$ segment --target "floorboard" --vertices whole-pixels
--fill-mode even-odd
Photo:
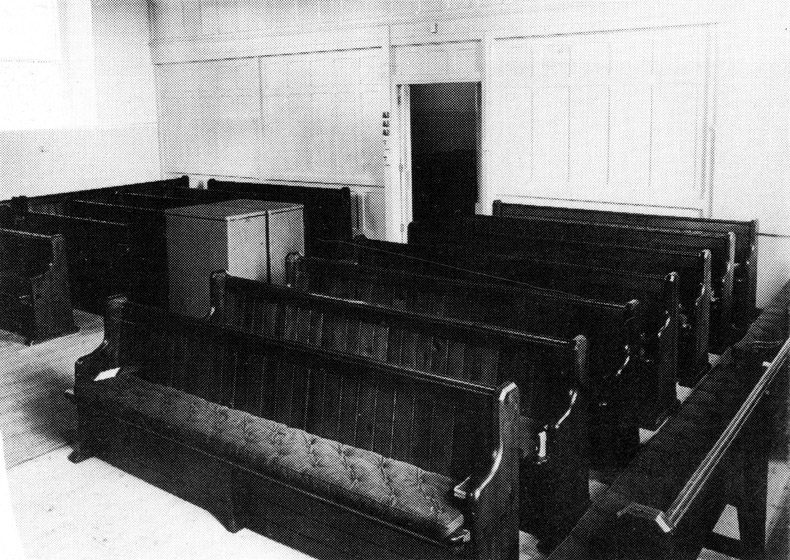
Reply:
[[[67,444],[65,435],[74,429],[76,420],[72,405],[63,398],[63,392],[74,385],[74,361],[99,346],[103,335],[103,322],[101,317],[75,310],[75,320],[80,328],[79,332],[31,346],[24,345],[18,336],[0,330],[0,430],[4,436],[4,457],[7,468],[12,468]]]

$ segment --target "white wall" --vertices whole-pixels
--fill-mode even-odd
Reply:
[[[156,179],[161,176],[156,117],[156,101],[153,67],[150,54],[147,5],[145,1],[108,0],[93,4],[88,0],[62,0],[60,4],[60,31],[62,50],[62,90],[58,92],[65,116],[28,127],[9,128],[0,122],[0,198],[80,189]],[[13,94],[0,83],[0,99]],[[44,92],[31,91],[31,97],[48,93]]]
[[[747,219],[755,217],[760,218],[760,229],[764,234],[760,239],[758,304],[764,304],[790,276],[790,33],[788,29],[788,6],[786,2],[765,2],[749,11],[734,3],[729,12],[730,20],[721,27],[718,57],[715,172],[712,214],[718,217]]]
[[[742,3],[726,0],[649,2],[645,0],[588,2],[575,1],[522,3],[513,1],[357,2],[337,0],[296,0],[276,3],[155,0],[152,5],[153,57],[159,73],[164,173],[216,174],[266,180],[291,179],[378,189],[386,203],[386,237],[398,240],[405,211],[400,169],[401,159],[396,90],[399,84],[462,81],[482,81],[483,102],[482,209],[498,198],[523,200],[551,196],[549,203],[623,208],[714,217],[758,218],[761,222],[760,303],[790,274],[790,208],[788,176],[789,54],[787,5],[783,2]],[[352,53],[366,53],[350,74],[364,70],[349,82],[337,62],[358,56]],[[220,69],[244,63],[249,65],[246,80]],[[381,137],[382,112],[389,112],[392,136]],[[208,74],[188,73],[186,87],[179,71],[209,67]],[[352,146],[351,153],[339,154],[337,146]],[[182,110],[198,121],[187,126]],[[201,130],[200,139],[189,138],[189,130]],[[241,132],[232,127],[247,119]]]

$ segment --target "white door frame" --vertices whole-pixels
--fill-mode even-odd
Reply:
[[[407,241],[406,229],[408,224],[412,221],[413,214],[412,199],[412,165],[411,104],[411,84],[403,84],[398,86],[398,119],[400,130],[399,138],[400,170],[400,190],[401,212],[401,237],[403,242]]]
[[[484,189],[486,156],[485,143],[485,127],[483,95],[484,86],[480,76],[469,77],[435,78],[427,80],[407,80],[394,82],[393,87],[394,92],[393,131],[396,136],[392,140],[397,160],[392,167],[391,183],[394,196],[390,199],[393,211],[389,223],[395,226],[386,234],[389,241],[407,242],[407,226],[412,220],[413,204],[412,206],[411,108],[410,89],[412,85],[439,83],[476,83],[480,85],[477,91],[478,131],[477,153],[478,161],[478,206],[485,208],[486,198]]]

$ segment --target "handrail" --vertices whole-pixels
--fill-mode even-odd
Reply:
[[[772,382],[790,355],[790,338],[788,338],[765,372],[758,381],[741,407],[715,444],[668,509],[665,515],[666,526],[661,526],[668,533],[676,527],[683,517],[712,474],[720,458],[730,447],[763,397],[766,389]]]

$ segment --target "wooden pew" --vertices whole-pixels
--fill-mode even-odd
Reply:
[[[207,183],[207,189],[190,189],[175,187],[150,192],[124,193],[125,201],[140,201],[155,198],[166,199],[161,203],[172,206],[183,205],[187,200],[196,205],[224,200],[244,198],[282,202],[300,203],[304,205],[306,251],[311,255],[314,251],[315,242],[321,239],[339,239],[350,240],[353,235],[353,219],[351,193],[349,187],[335,188],[309,187],[286,185],[233,182],[210,179]]]
[[[0,201],[0,203],[16,200],[20,201],[24,208],[34,211],[52,213],[62,213],[64,203],[78,199],[86,199],[97,200],[114,195],[121,192],[157,192],[169,188],[187,188],[189,184],[189,177],[185,175],[177,178],[123,185],[96,188],[33,196],[14,197],[8,201]]]
[[[87,201],[118,198],[123,192],[153,193],[172,188],[187,188],[189,183],[187,175],[179,178],[29,197],[15,197],[0,205],[11,210],[4,211],[6,223],[22,230],[47,234],[62,233],[65,239],[72,301],[76,307],[96,313],[102,313],[106,299],[109,295],[134,291],[139,302],[155,304],[162,304],[156,297],[156,291],[149,291],[147,286],[138,287],[139,281],[151,276],[151,271],[140,269],[155,263],[138,262],[133,258],[135,250],[142,246],[129,231],[129,224],[111,215],[103,215],[75,212],[75,208]]]
[[[223,271],[211,275],[211,321],[268,336],[364,356],[385,362],[442,376],[477,382],[490,375],[489,370],[494,367],[500,380],[513,380],[519,387],[530,388],[521,401],[521,528],[542,539],[554,540],[573,526],[588,502],[589,468],[586,445],[579,445],[587,438],[586,400],[580,386],[587,381],[585,343],[582,336],[562,340],[502,329],[479,323],[460,322],[409,311],[304,292],[281,286],[230,276]]]
[[[500,281],[504,278],[516,282],[609,301],[626,301],[637,298],[644,306],[645,327],[649,333],[658,334],[669,315],[674,315],[677,307],[679,337],[678,343],[677,378],[682,385],[690,387],[709,369],[710,283],[710,254],[707,250],[698,254],[673,251],[584,244],[563,247],[562,257],[583,259],[591,265],[551,259],[555,252],[550,243],[527,248],[502,244],[496,250],[485,245],[467,244],[418,245],[387,242],[358,237],[352,242],[325,242],[323,251],[336,257],[385,268],[408,269],[415,272],[453,277],[462,274],[475,280]],[[659,340],[654,336],[648,340],[648,350],[653,349],[665,355],[657,346]],[[650,274],[650,269],[661,274]]]
[[[637,301],[618,304],[603,303],[546,291],[530,291],[523,287],[489,283],[485,284],[358,265],[350,262],[294,256],[288,266],[291,285],[301,290],[460,320],[486,324],[518,331],[537,332],[548,336],[569,338],[581,332],[589,341],[590,401],[589,421],[593,467],[597,470],[606,470],[627,464],[638,449],[638,411],[644,414],[636,403],[643,395],[641,381],[655,388],[645,408],[660,415],[675,403],[674,382],[668,383],[643,361],[639,341],[640,310]]]
[[[425,275],[467,280],[474,282],[505,284],[532,291],[537,297],[544,298],[547,291],[553,295],[546,301],[555,301],[559,293],[561,299],[572,294],[581,298],[624,304],[632,300],[640,301],[640,343],[636,346],[642,354],[640,359],[652,373],[643,378],[644,397],[640,397],[640,426],[655,430],[675,405],[675,382],[678,378],[678,368],[689,355],[680,355],[678,344],[679,318],[677,274],[671,273],[665,276],[629,273],[571,264],[524,260],[519,257],[487,253],[482,248],[478,253],[467,246],[421,247],[359,238],[353,242],[324,242],[323,253],[362,264]],[[707,371],[707,346],[704,346],[704,362],[691,362],[693,369],[682,371],[681,379],[698,378],[701,371]],[[686,340],[695,333],[686,328],[682,331]],[[703,308],[704,321],[701,326],[707,326],[707,308]],[[604,350],[609,346],[605,342],[596,346]],[[607,367],[598,369],[611,369],[615,365],[610,361]],[[684,351],[696,352],[695,348],[684,347]],[[616,351],[603,350],[614,356]],[[547,313],[556,315],[557,309]]]
[[[715,351],[721,352],[730,344],[734,333],[732,319],[732,295],[734,260],[734,233],[724,234],[700,232],[673,232],[643,227],[610,225],[568,221],[530,220],[485,216],[468,216],[454,219],[413,222],[409,225],[409,241],[417,244],[466,243],[488,244],[492,247],[499,247],[503,239],[511,238],[511,243],[519,242],[524,245],[551,243],[561,252],[564,242],[579,242],[593,239],[598,243],[627,246],[640,246],[663,249],[679,249],[698,253],[706,249],[711,252],[712,295],[711,302],[711,324],[717,326],[712,330],[711,345]]]
[[[111,198],[107,196],[103,201],[83,200],[77,199],[67,204],[67,211],[72,215],[106,221],[122,222],[128,225],[131,237],[134,241],[129,247],[129,271],[127,295],[134,301],[163,308],[168,308],[169,283],[167,253],[166,216],[163,208],[119,202],[128,198],[122,194]]]
[[[785,429],[784,425],[771,426],[777,406],[786,406],[779,388],[786,388],[790,350],[790,286],[789,282],[769,304],[749,329],[745,337],[723,355],[720,362],[696,387],[678,413],[647,445],[637,458],[585,514],[569,536],[550,556],[550,560],[620,559],[679,560],[698,558],[703,547],[731,557],[765,559],[766,509],[768,466],[772,432]],[[740,539],[722,536],[712,531],[726,505],[735,506]]]
[[[756,292],[759,224],[757,220],[745,221],[661,215],[554,207],[507,203],[498,200],[493,202],[493,215],[502,217],[558,219],[613,224],[645,226],[659,229],[726,233],[733,232],[735,236],[735,259],[734,282],[735,320],[740,332],[744,332],[755,316],[756,310]]]
[[[128,291],[129,267],[129,255],[132,244],[130,237],[128,224],[62,215],[28,211],[20,216],[17,227],[25,231],[49,235],[62,234],[64,239],[72,301],[75,307],[94,313],[100,313],[108,296]]]
[[[70,297],[64,240],[61,235],[44,235],[9,229],[0,229],[0,328],[20,334],[28,345],[77,331],[74,320]]]
[[[306,250],[313,253],[316,242],[321,239],[351,239],[352,230],[346,231],[344,226],[345,220],[342,216],[337,219],[330,218],[328,212],[343,210],[343,202],[345,195],[337,189],[319,189],[315,190],[333,191],[311,196],[276,194],[269,195],[267,190],[234,190],[172,189],[164,193],[123,193],[123,200],[127,203],[156,206],[164,208],[194,204],[204,204],[242,198],[250,199],[273,200],[277,202],[299,202],[304,204],[305,220],[305,236]],[[314,190],[307,186],[302,189]],[[325,204],[324,199],[331,201]]]
[[[518,434],[519,390],[513,383],[496,385],[493,377],[474,384],[293,342],[270,338],[117,300],[109,303],[102,346],[76,362],[74,395],[79,415],[78,442],[70,458],[76,463],[94,454],[214,513],[231,532],[246,527],[320,558],[461,558],[517,560],[518,556]],[[120,366],[116,376],[96,381],[97,374]]]
[[[246,183],[209,179],[206,185],[207,189],[216,193],[222,192],[235,198],[244,197],[280,202],[300,203],[304,205],[306,251],[311,250],[313,241],[320,239],[352,239],[354,226],[351,190],[347,187],[334,188],[272,184]]]

